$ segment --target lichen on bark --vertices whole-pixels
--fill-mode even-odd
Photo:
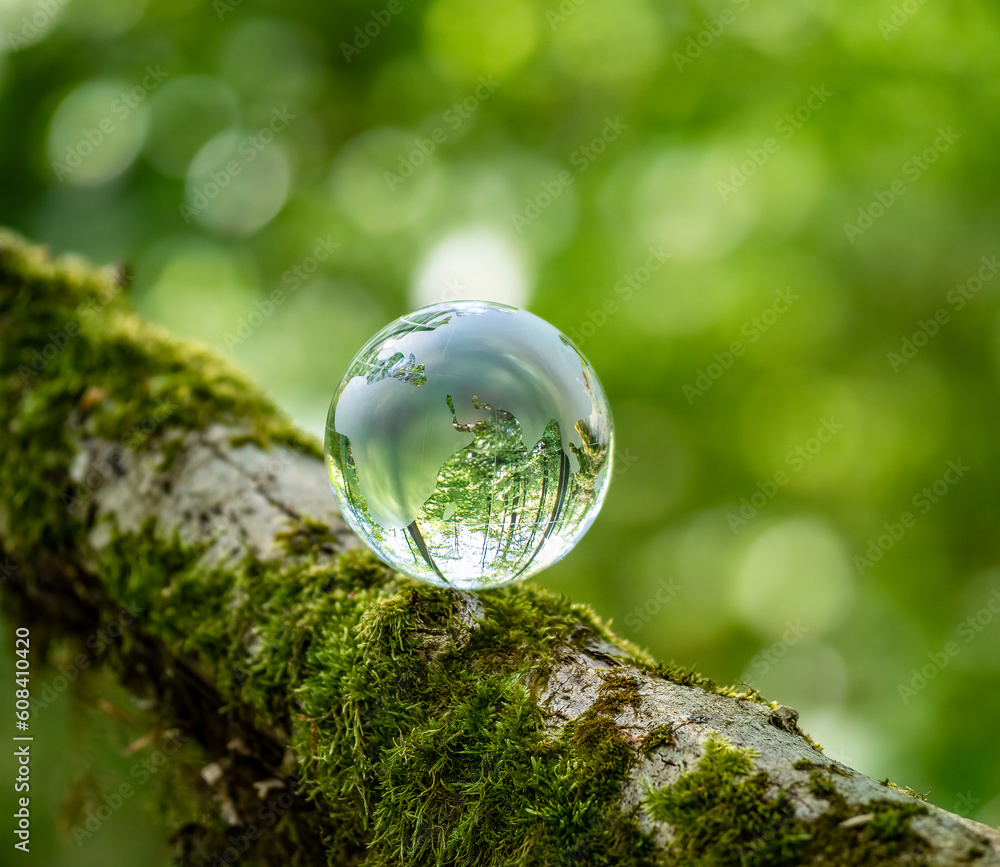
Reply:
[[[587,608],[528,583],[474,595],[416,584],[392,572],[359,547],[334,508],[318,443],[298,431],[239,373],[213,354],[174,340],[129,312],[120,269],[94,270],[75,260],[55,261],[8,235],[0,235],[0,552],[19,564],[4,587],[3,606],[40,636],[84,639],[129,606],[138,612],[103,662],[139,699],[151,726],[180,731],[197,742],[197,761],[186,771],[189,796],[171,803],[175,850],[182,865],[227,864],[233,838],[246,842],[245,864],[619,864],[856,863],[999,864],[1000,836],[829,761],[798,728],[794,712],[750,692],[722,688],[694,672],[659,664],[613,633]]]

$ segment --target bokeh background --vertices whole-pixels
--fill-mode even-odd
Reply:
[[[800,711],[802,725],[837,759],[926,793],[932,802],[996,826],[1000,821],[1000,520],[997,400],[1000,395],[1000,162],[1000,10],[992,3],[687,0],[400,0],[327,4],[297,0],[0,0],[0,223],[60,250],[133,265],[135,306],[153,321],[232,356],[305,427],[320,436],[329,400],[351,355],[375,330],[412,308],[439,300],[481,296],[526,307],[574,336],[599,373],[615,412],[620,459],[602,516],[573,553],[537,581],[590,604],[625,637],[723,682],[743,682]],[[67,833],[81,788],[113,789],[137,759],[120,753],[141,732],[80,722],[111,719],[129,700],[93,678],[39,715],[38,791],[35,864],[120,864],[122,852],[165,863],[164,828],[134,800],[80,848]],[[3,684],[12,683],[12,659],[3,653]]]

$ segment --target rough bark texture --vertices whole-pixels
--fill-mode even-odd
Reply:
[[[359,548],[335,509],[318,444],[296,431],[238,374],[207,352],[177,343],[128,313],[119,271],[94,271],[0,235],[0,546],[6,613],[31,626],[42,645],[59,635],[85,642],[127,608],[139,612],[100,658],[130,688],[159,732],[179,730],[198,742],[197,761],[183,771],[191,796],[172,806],[177,857],[182,864],[717,864],[1000,864],[1000,834],[831,761],[799,730],[794,710],[712,684],[694,673],[660,665],[607,630],[588,609],[528,585],[475,595],[416,585],[392,573]]]

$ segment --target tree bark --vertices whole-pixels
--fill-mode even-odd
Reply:
[[[122,269],[95,270],[76,260],[49,261],[46,252],[0,234],[0,553],[6,613],[32,630],[35,665],[55,638],[70,636],[133,691],[157,736],[178,732],[195,744],[183,771],[189,795],[170,809],[178,827],[172,841],[181,864],[805,864],[1000,864],[1000,834],[829,760],[798,728],[796,711],[655,661],[608,630],[589,610],[529,585],[476,594],[420,586],[391,572],[363,550],[337,513],[317,442],[295,430],[253,386],[215,355],[175,341],[129,312]]]

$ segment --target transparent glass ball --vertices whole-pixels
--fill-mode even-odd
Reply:
[[[395,321],[375,335],[354,357],[330,405],[325,439],[327,467],[332,486],[348,525],[385,561],[402,573],[431,583],[468,589],[492,587],[533,576],[567,554],[593,522],[607,493],[613,454],[613,422],[606,396],[590,364],[568,338],[547,322],[524,310],[488,302],[464,301],[428,306]]]

